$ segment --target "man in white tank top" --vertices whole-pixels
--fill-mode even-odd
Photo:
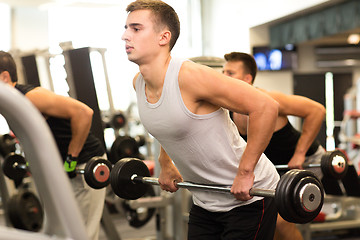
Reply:
[[[126,43],[125,47],[128,59],[139,66],[140,73],[135,76],[133,82],[137,95],[140,119],[145,127],[161,144],[159,159],[161,169],[159,180],[161,189],[172,192],[177,191],[176,183],[185,180],[202,184],[231,186],[231,194],[192,191],[194,204],[190,212],[188,239],[205,239],[273,239],[277,213],[273,198],[252,197],[249,193],[251,188],[275,189],[279,176],[273,164],[262,154],[271,138],[278,112],[278,104],[270,97],[250,85],[224,75],[208,67],[184,60],[172,58],[170,53],[180,33],[180,24],[176,13],[171,6],[159,0],[138,0],[128,5],[126,10],[129,14],[127,18],[122,38]],[[247,143],[240,137],[236,128],[225,109],[240,113],[247,114],[249,118]]]

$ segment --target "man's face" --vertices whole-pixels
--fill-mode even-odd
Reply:
[[[223,74],[228,75],[226,76],[232,77],[237,79],[242,80],[250,84],[252,83],[252,79],[250,74],[244,72],[244,65],[242,61],[227,61],[224,65],[223,70]]]
[[[147,58],[151,59],[152,56],[158,52],[159,41],[161,34],[155,31],[153,20],[152,12],[149,10],[137,10],[132,12],[128,15],[125,27],[125,31],[121,39],[125,41],[125,49],[129,60],[139,64]]]

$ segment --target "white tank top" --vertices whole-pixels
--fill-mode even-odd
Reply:
[[[172,58],[169,64],[165,78],[161,97],[155,104],[147,102],[145,91],[145,81],[140,73],[135,84],[140,119],[145,128],[156,138],[175,164],[185,181],[209,185],[218,185],[231,187],[237,172],[240,159],[246,146],[246,142],[241,138],[226,109],[221,108],[214,112],[203,115],[194,114],[187,109],[182,99],[178,82],[178,76],[181,65],[185,60]],[[193,197],[194,204],[210,211],[228,211],[235,207],[251,203],[262,198],[255,197],[245,202],[238,200],[231,194],[191,190]],[[279,176],[274,166],[263,153],[255,169],[255,175],[254,188],[275,189]]]

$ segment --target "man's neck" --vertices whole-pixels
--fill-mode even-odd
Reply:
[[[139,65],[139,69],[143,77],[148,88],[153,89],[162,88],[162,87],[171,58],[170,54],[168,56],[155,60],[148,64],[143,64]]]

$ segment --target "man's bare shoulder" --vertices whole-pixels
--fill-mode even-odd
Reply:
[[[182,65],[179,73],[179,77],[184,80],[189,80],[194,81],[194,79],[202,80],[204,76],[211,73],[214,70],[206,66],[193,62],[191,61],[185,61]]]

